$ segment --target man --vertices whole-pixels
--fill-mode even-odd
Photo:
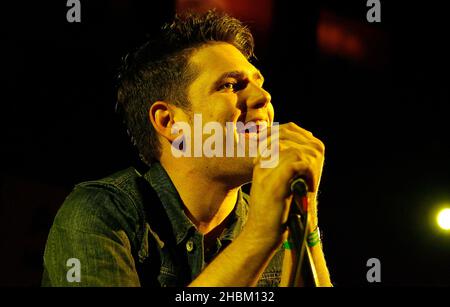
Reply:
[[[260,71],[248,61],[253,55],[253,39],[249,30],[236,19],[212,12],[202,15],[186,15],[163,27],[160,35],[126,57],[119,78],[118,109],[123,116],[130,135],[148,169],[141,173],[131,168],[104,179],[79,184],[68,197],[59,211],[50,232],[45,252],[43,285],[68,286],[279,286],[283,275],[282,268],[290,269],[282,243],[287,239],[286,223],[292,197],[289,186],[292,179],[299,175],[306,178],[310,191],[308,197],[314,215],[309,227],[313,231],[317,225],[316,196],[324,161],[324,145],[309,132],[292,123],[277,126],[273,125],[274,111],[269,93],[263,88],[264,79]],[[265,135],[267,148],[276,149],[276,161],[269,166],[262,165],[268,154],[250,155],[251,140]],[[317,243],[311,250],[321,286],[331,285],[321,246]],[[217,154],[220,141],[209,147],[201,141],[213,133],[204,127],[209,123],[219,123],[218,135],[227,147],[227,154]],[[241,186],[253,181],[249,197],[241,191]],[[243,145],[244,155],[237,154],[238,148]]]

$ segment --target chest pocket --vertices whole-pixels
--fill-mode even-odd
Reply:
[[[147,222],[139,254],[139,260],[138,273],[141,281],[141,285],[147,287],[165,287],[186,286],[188,277],[182,264],[178,261],[183,258],[179,251],[174,248],[173,242],[166,242],[162,241],[158,234],[151,229]]]
[[[141,178],[138,182],[141,198],[136,200],[137,207],[139,208],[141,219],[141,230],[137,239],[137,244],[138,248],[137,255],[138,260],[136,266],[142,287],[166,287],[183,285],[184,275],[182,271],[174,269],[179,265],[177,265],[176,252],[169,246],[175,246],[174,242],[175,238],[170,221],[156,192],[146,179]]]

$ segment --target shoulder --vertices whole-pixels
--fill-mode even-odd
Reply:
[[[83,182],[76,185],[72,191],[67,197],[56,215],[54,222],[55,226],[69,230],[102,234],[109,231],[119,229],[124,231],[134,237],[143,223],[144,216],[142,210],[142,206],[140,197],[143,193],[142,189],[147,189],[150,187],[144,185],[145,179],[133,168],[129,168],[102,179]]]

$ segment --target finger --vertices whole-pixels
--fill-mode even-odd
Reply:
[[[323,155],[316,147],[312,147],[311,144],[305,144],[307,145],[297,143],[293,141],[289,140],[282,140],[279,145],[280,153],[281,153],[290,148],[294,148],[301,152],[304,156],[310,157],[314,159],[323,159]]]
[[[296,143],[308,145],[315,147],[319,152],[324,153],[325,149],[324,145],[320,140],[316,138],[311,135],[307,135],[303,133],[299,133],[289,129],[285,129],[285,130],[280,131],[280,141],[283,140],[288,140],[296,142]]]
[[[300,161],[301,160],[311,164],[311,167],[315,168],[319,167],[323,162],[323,154],[321,153],[315,148],[310,145],[305,145],[299,144],[290,140],[283,140],[278,145],[278,151],[269,152],[267,148],[260,152],[254,161],[255,164],[270,157],[270,160],[274,158],[279,161],[274,166],[269,168],[277,167],[277,164],[286,160]],[[273,143],[271,146],[275,146]]]
[[[280,157],[279,165],[273,175],[274,181],[289,182],[293,179],[300,176],[305,179],[309,189],[313,193],[316,189],[316,183],[315,185],[317,175],[314,171],[317,164],[298,150],[291,148]],[[297,165],[298,169],[296,167]]]
[[[287,129],[298,133],[303,134],[306,136],[312,136],[313,138],[313,133],[299,126],[293,122],[289,122],[289,123],[273,125],[274,126],[267,126],[262,129],[267,129],[269,130],[274,128],[279,127],[279,129]]]
[[[309,191],[311,192],[315,192],[316,187],[315,186],[314,174],[311,168],[310,164],[304,161],[298,161],[290,163],[287,169],[291,176],[290,178],[292,179],[300,177],[304,178],[306,182]],[[288,180],[289,184],[290,184],[292,180]]]
[[[319,138],[314,137],[312,133],[298,126],[294,123],[289,123],[287,124],[279,125],[265,128],[261,130],[259,137],[259,141],[262,142],[267,141],[270,145],[271,140],[277,138],[281,140],[287,139],[292,140],[300,144],[311,144],[316,147],[319,151],[323,153],[325,149],[323,142],[318,139]]]
[[[313,136],[313,134],[312,132],[301,127],[300,126],[293,122],[287,122],[289,123],[283,124],[281,125],[287,128],[285,129],[288,129],[294,132],[300,133],[309,136]]]

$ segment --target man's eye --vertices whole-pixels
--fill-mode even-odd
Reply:
[[[236,83],[233,83],[229,82],[224,84],[220,87],[220,90],[234,90],[235,88]]]
[[[236,82],[227,82],[220,86],[219,90],[223,90],[236,92],[241,90],[245,88],[248,82],[244,81],[240,81]]]

